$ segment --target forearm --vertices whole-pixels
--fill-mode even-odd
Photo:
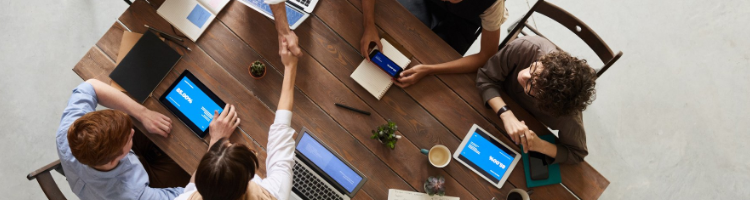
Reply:
[[[374,14],[375,10],[374,6],[375,0],[362,0],[361,3],[362,3],[363,13],[363,24],[365,29],[370,29],[375,28]]]
[[[557,149],[558,147],[556,145],[546,141],[542,140],[541,142],[541,146],[537,149],[537,152],[544,154],[552,158],[556,158],[557,156]]]
[[[294,94],[294,85],[296,77],[296,69],[296,63],[291,66],[285,66],[285,72],[282,87],[281,95],[278,106],[277,110],[292,110]]]
[[[286,7],[284,2],[276,4],[271,4],[269,5],[271,9],[274,16],[276,29],[279,35],[282,35],[287,33],[290,31],[287,19],[286,12]]]
[[[476,54],[464,57],[463,57],[449,62],[431,65],[427,65],[429,74],[449,74],[468,73],[475,72],[481,67],[482,67],[487,60],[487,58],[479,54]]]
[[[111,86],[96,79],[90,79],[86,81],[86,82],[92,85],[96,93],[99,103],[109,108],[122,111],[133,117],[139,118],[140,114],[144,112],[147,108],[140,104],[136,102],[127,95]]]

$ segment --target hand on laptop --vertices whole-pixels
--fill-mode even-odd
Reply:
[[[382,45],[376,28],[372,27],[366,26],[361,39],[360,44],[360,49],[361,55],[367,59],[369,61],[371,61],[369,57],[369,54],[371,50],[370,45],[370,44],[375,43],[378,48],[378,49],[382,50]]]
[[[237,115],[235,109],[234,105],[227,104],[222,112],[219,115],[218,111],[214,111],[214,117],[209,126],[209,133],[211,136],[209,147],[217,141],[222,138],[229,138],[229,137],[241,122]]]
[[[157,134],[166,138],[170,132],[172,127],[171,123],[171,119],[164,115],[160,113],[147,109],[145,111],[140,113],[139,115],[135,116],[137,120],[141,122],[145,128],[149,133]]]
[[[419,64],[402,72],[399,77],[395,83],[397,85],[400,87],[404,88],[414,84],[420,80],[422,78],[429,74],[428,66],[420,64]]]

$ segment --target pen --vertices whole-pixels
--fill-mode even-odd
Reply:
[[[145,27],[149,29],[157,32],[161,34],[166,38],[166,37],[170,37],[174,40],[176,40],[180,42],[183,42],[183,39],[180,38],[169,34],[162,31],[156,29],[145,24],[144,25]]]
[[[183,44],[170,37],[169,37],[162,33],[159,33],[159,35],[163,37],[168,40],[169,40],[182,47],[188,50],[188,51],[192,51],[191,48],[190,48]]]
[[[342,104],[337,103],[333,103],[337,106],[340,107],[356,112],[363,114],[368,115],[368,116],[372,114],[371,113],[366,111],[361,110],[347,106]]]

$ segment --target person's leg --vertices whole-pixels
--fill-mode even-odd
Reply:
[[[428,25],[435,33],[455,50],[461,54],[464,54],[475,40],[477,35],[475,34],[479,27],[460,17],[455,15],[444,8],[445,5],[439,5],[431,1],[423,1],[425,4],[425,8],[429,11],[431,19],[431,24]]]
[[[431,13],[430,13],[428,8],[426,6],[427,2],[426,1],[428,0],[398,0],[398,2],[408,10],[412,14],[425,24],[426,26],[431,27],[433,18]]]
[[[439,22],[432,30],[439,36],[455,50],[461,54],[467,53],[466,52],[477,38],[476,32],[480,27],[472,24],[462,18],[455,16],[451,16],[450,14],[442,18]]]
[[[139,158],[149,176],[150,185],[148,186],[155,188],[182,187],[187,185],[191,176],[181,168],[178,164],[162,151],[142,133],[136,129],[133,139],[133,150]]]

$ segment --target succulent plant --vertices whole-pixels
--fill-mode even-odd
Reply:
[[[253,75],[255,77],[261,77],[264,75],[266,68],[266,67],[263,63],[259,61],[256,61],[252,64],[251,69],[251,75]]]
[[[425,192],[431,196],[432,196],[436,194],[440,196],[446,195],[445,194],[445,181],[444,177],[440,176],[435,177],[431,176],[425,181],[424,186]]]
[[[372,134],[371,138],[373,139],[377,139],[388,147],[394,150],[397,140],[401,138],[401,136],[395,134],[398,129],[398,127],[395,123],[390,120],[388,120],[387,124],[382,125],[377,127],[376,130],[372,130]]]

